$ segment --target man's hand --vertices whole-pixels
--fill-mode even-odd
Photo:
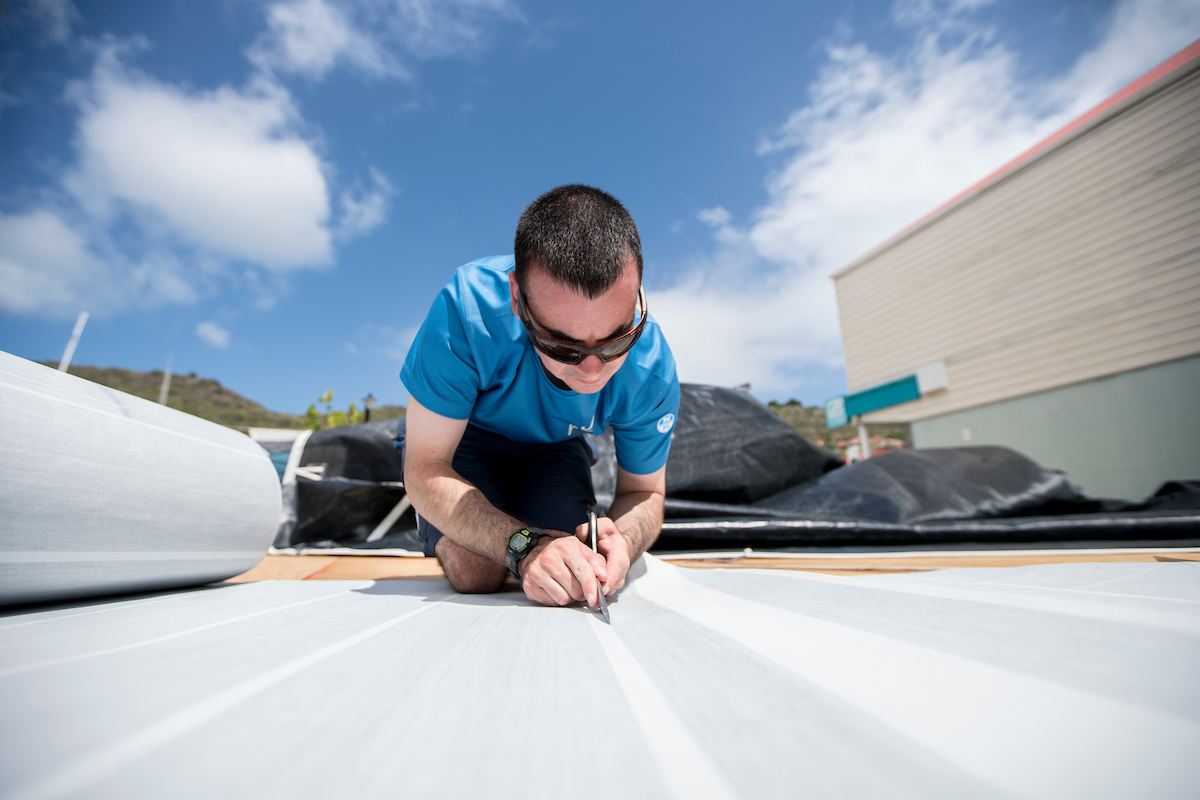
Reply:
[[[604,594],[610,596],[623,587],[631,562],[632,545],[628,536],[620,531],[609,517],[601,517],[597,519],[598,551],[605,559],[607,577],[604,584]],[[588,523],[583,523],[576,530],[576,537],[581,540],[590,553]]]
[[[519,570],[522,576],[522,588],[529,598],[544,605],[564,606],[577,601],[585,601],[589,607],[598,604],[597,578],[603,581],[608,575],[605,558],[593,552],[576,538],[564,534],[542,539],[520,563]]]

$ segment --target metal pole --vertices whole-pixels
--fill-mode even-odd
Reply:
[[[172,373],[172,354],[169,354],[168,357],[159,396],[159,404],[166,405],[169,391]]]
[[[860,450],[861,458],[864,460],[871,457],[869,439],[866,426],[862,419],[861,415],[857,415],[856,419],[858,426],[858,434],[860,445]]]
[[[63,372],[67,372],[85,325],[89,317],[89,312],[85,311],[81,311],[78,317],[72,334],[66,347],[62,358],[59,363],[58,370]]]

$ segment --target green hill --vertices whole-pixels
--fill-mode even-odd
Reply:
[[[302,415],[271,411],[225,387],[213,379],[199,377],[194,373],[172,375],[167,406],[229,427],[244,430],[250,427],[304,429],[305,423]],[[129,394],[157,402],[164,374],[159,370],[145,372],[113,367],[105,368],[72,364],[68,373]],[[392,419],[404,416],[405,407],[384,405],[372,410],[371,420]],[[46,365],[57,369],[58,361],[43,361]]]
[[[836,443],[857,437],[857,427],[851,424],[830,430],[827,426],[824,408],[818,406],[808,407],[794,399],[782,404],[775,401],[768,402],[767,406],[803,436],[843,455],[846,449]],[[906,446],[910,446],[909,433],[907,426],[873,424],[868,426],[868,432],[873,441],[875,436],[884,436],[904,442]]]

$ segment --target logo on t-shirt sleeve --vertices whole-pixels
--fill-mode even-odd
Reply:
[[[660,433],[666,433],[670,431],[676,419],[674,414],[668,413],[659,420],[657,424],[657,428]]]

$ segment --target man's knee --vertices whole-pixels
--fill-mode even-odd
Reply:
[[[495,563],[457,544],[443,536],[435,545],[435,553],[448,581],[455,590],[461,593],[492,593],[497,591],[503,586],[507,573],[506,567]]]

